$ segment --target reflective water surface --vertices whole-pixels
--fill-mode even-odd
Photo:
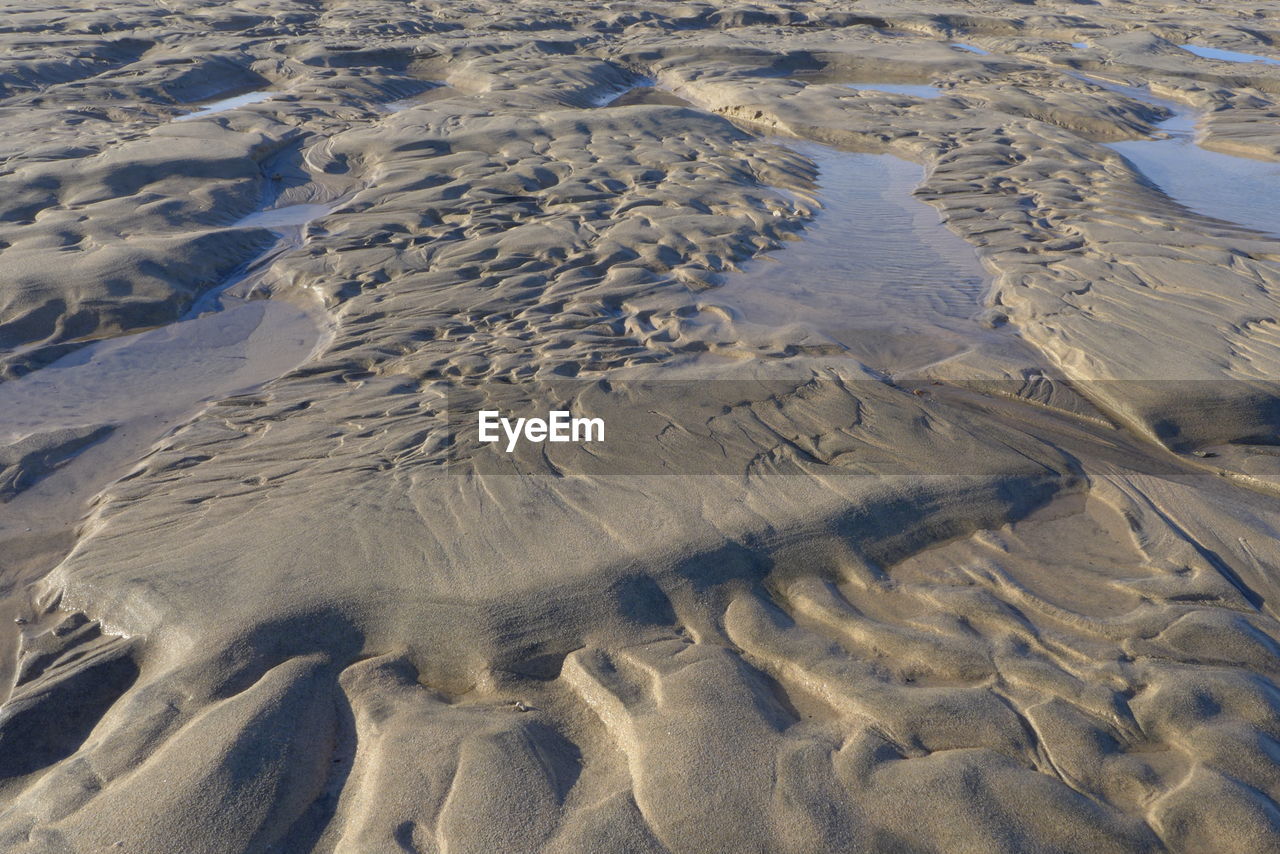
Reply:
[[[749,323],[774,327],[796,324],[807,327],[873,368],[892,372],[920,367],[971,349],[976,341],[1004,335],[976,322],[988,277],[973,248],[943,225],[937,211],[911,194],[922,178],[921,167],[892,156],[844,152],[812,142],[789,142],[792,147],[819,165],[815,195],[823,207],[796,240],[747,264],[744,272],[728,275],[714,297],[740,314]]]
[[[270,98],[273,93],[268,90],[260,90],[227,98],[212,102],[190,113],[176,117],[174,121],[183,121],[201,118],[216,113],[264,101]]]
[[[1246,63],[1253,62],[1260,62],[1272,65],[1280,65],[1280,60],[1264,56],[1204,46],[1189,44],[1179,45],[1182,49],[1201,57],[1226,61]]]
[[[300,244],[304,222],[329,210],[331,205],[295,205],[259,212],[236,224],[266,226],[277,233],[277,241],[221,284],[202,295],[181,320],[151,330],[90,343],[23,377],[0,383],[0,444],[24,440],[50,444],[48,472],[33,472],[34,481],[8,500],[0,517],[0,567],[12,573],[47,569],[75,540],[70,534],[86,510],[86,502],[107,484],[122,476],[176,425],[205,403],[253,391],[304,363],[324,336],[316,307],[279,300],[254,299],[252,293],[276,257]],[[88,445],[64,445],[62,435],[92,435]]]
[[[247,216],[235,223],[235,227],[257,227],[275,229],[292,226],[301,226],[329,212],[332,208],[332,204],[297,204],[258,211]]]
[[[938,87],[926,84],[865,83],[849,83],[844,85],[848,88],[863,91],[874,91],[906,95],[926,99],[938,97],[943,93]]]
[[[1280,197],[1280,164],[1236,156],[1208,150],[1198,144],[1196,131],[1197,111],[1189,106],[1155,96],[1145,89],[1119,84],[1092,76],[1074,75],[1081,79],[1139,101],[1168,110],[1172,115],[1156,125],[1157,135],[1150,139],[1118,142],[1107,146],[1122,155],[1152,183],[1173,199],[1194,212],[1262,232],[1280,235],[1280,205],[1274,201]]]

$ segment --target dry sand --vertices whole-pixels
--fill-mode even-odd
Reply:
[[[995,852],[1280,852],[1280,504],[1276,447],[1280,418],[1280,242],[1257,222],[1226,222],[1169,193],[1108,145],[1150,138],[1174,101],[1199,116],[1194,143],[1257,170],[1259,189],[1280,157],[1280,65],[1204,59],[1179,47],[1188,42],[1280,58],[1280,6],[1162,2],[713,3],[129,2],[77,5],[0,2],[0,638],[0,850],[16,852]],[[531,414],[554,404],[606,420],[607,442],[498,449],[467,431],[478,407]],[[936,98],[875,89],[875,84],[934,85]]]

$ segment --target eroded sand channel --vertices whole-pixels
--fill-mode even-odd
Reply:
[[[0,383],[0,442],[22,451],[3,459],[0,499],[8,499],[0,523],[0,566],[11,591],[48,570],[74,543],[74,531],[94,494],[146,454],[148,449],[203,404],[233,395],[246,395],[303,363],[324,337],[318,310],[303,304],[252,298],[253,291],[276,257],[301,243],[304,224],[328,211],[331,206],[311,204],[265,209],[235,224],[271,228],[278,241],[221,285],[205,293],[181,320],[149,331],[93,342],[17,380]],[[6,616],[23,605],[12,601],[0,606]]]
[[[1201,144],[1197,127],[1201,118],[1199,111],[1185,104],[1154,95],[1147,89],[1124,85],[1090,75],[1076,75],[1078,79],[1167,111],[1170,116],[1154,125],[1157,133],[1152,138],[1111,143],[1108,147],[1122,155],[1152,183],[1172,199],[1195,213],[1273,235],[1280,235],[1280,207],[1275,200],[1280,197],[1280,164],[1236,156],[1206,149]]]

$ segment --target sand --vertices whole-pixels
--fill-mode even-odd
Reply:
[[[1170,119],[1164,100],[1194,113],[1194,144],[1262,176],[1280,160],[1280,66],[1197,56],[1185,43],[1278,58],[1280,7],[1179,2],[687,3],[111,2],[98,6],[8,3],[0,13],[0,444],[0,850],[19,852],[885,852],[1280,852],[1279,495],[1280,245],[1262,222],[1224,220],[1121,155]],[[523,445],[510,455],[473,432],[480,408],[530,415],[558,407],[604,419],[606,442]]]

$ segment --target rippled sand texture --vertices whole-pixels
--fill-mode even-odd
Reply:
[[[1088,82],[1098,75],[1196,112],[1196,145],[1266,173],[1280,158],[1280,66],[1195,55],[1185,43],[1280,59],[1280,6],[1165,2],[717,3],[139,2],[0,4],[0,674],[13,686],[0,709],[0,849],[9,852],[1051,852],[1280,851],[1280,643],[1275,435],[1280,424],[1280,244],[1258,223],[1213,219],[1109,147],[1148,138],[1171,116],[1160,104]],[[609,443],[500,458],[505,474],[477,474],[485,454],[449,430],[450,393],[459,389],[502,409],[554,394],[613,417]],[[876,165],[894,215],[867,224],[856,210],[875,188],[832,181],[835,157]],[[627,381],[673,381],[657,396],[629,398]]]

